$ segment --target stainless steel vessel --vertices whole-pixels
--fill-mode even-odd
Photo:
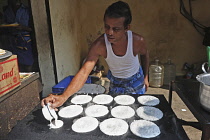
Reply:
[[[200,87],[199,92],[200,103],[204,109],[210,112],[210,73],[202,73],[204,74],[197,75],[196,78],[200,83]]]

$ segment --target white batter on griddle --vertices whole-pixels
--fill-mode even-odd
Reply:
[[[131,107],[127,106],[118,106],[114,107],[111,111],[111,115],[116,118],[125,119],[127,119],[133,117],[135,114],[134,108],[133,110]]]
[[[83,112],[83,107],[79,105],[69,105],[71,106],[67,106],[61,109],[58,113],[59,116],[65,118],[70,118],[75,117],[79,115]]]
[[[163,114],[161,110],[155,107],[146,106],[142,106],[140,107],[136,110],[137,115],[140,117],[140,118],[151,121],[155,121],[160,120],[163,116]]]
[[[134,103],[135,102],[135,98],[131,97],[133,96],[127,95],[119,95],[114,98],[114,99],[117,104],[124,105],[130,105]]]
[[[71,103],[76,104],[84,104],[89,103],[92,99],[93,98],[89,95],[78,95],[74,96],[71,100]]]
[[[113,101],[113,97],[110,95],[105,94],[102,94],[98,95],[93,98],[93,102],[97,104],[102,104],[103,105],[111,103]]]
[[[160,130],[158,126],[154,123],[149,121],[143,120],[137,120],[133,121],[130,125],[130,129],[133,134],[140,137],[145,138],[152,138],[158,136],[160,134]]]
[[[62,127],[64,123],[63,122],[62,120],[55,120],[55,125],[51,123],[49,124],[50,128],[51,130],[51,128],[56,129]]]
[[[104,134],[112,136],[119,136],[125,134],[128,130],[128,126],[127,122],[121,119],[114,118],[110,118],[108,119],[107,119],[100,123],[99,128],[100,126],[100,129]]]
[[[92,117],[87,116],[85,117],[80,118],[74,122],[72,126],[72,130],[78,133],[83,133],[90,132],[96,129],[97,128],[99,123],[97,119]]]
[[[160,102],[160,100],[156,97],[149,95],[141,95],[143,96],[139,96],[137,99],[140,104],[150,106],[154,106],[159,104]]]
[[[87,107],[85,111],[85,113],[87,116],[96,117],[101,117],[107,115],[109,111],[107,106],[101,105],[93,105],[88,107]]]

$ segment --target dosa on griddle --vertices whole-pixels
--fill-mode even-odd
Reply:
[[[121,119],[114,118],[110,118],[108,119],[107,119],[100,123],[99,128],[100,126],[100,129],[104,134],[112,136],[119,136],[125,134],[128,130],[128,126],[127,122]]]
[[[51,130],[51,128],[56,129],[62,127],[64,123],[63,122],[62,120],[55,120],[55,126],[53,123],[49,123],[51,124],[49,125]]]
[[[143,106],[139,107],[136,111],[137,115],[143,119],[151,121],[155,121],[160,120],[163,116],[163,114],[161,110],[155,107],[146,106]]]
[[[140,137],[145,138],[152,138],[158,136],[160,134],[160,130],[158,126],[154,123],[149,121],[143,120],[134,120],[130,125],[130,129],[133,134]]]
[[[96,117],[101,117],[106,115],[106,113],[107,115],[109,111],[107,106],[101,105],[92,105],[88,107],[87,107],[85,111],[85,113],[87,116]]]
[[[143,96],[139,96],[137,99],[140,104],[150,106],[154,106],[159,104],[160,102],[160,100],[156,97],[149,95],[141,95]]]
[[[90,132],[96,129],[97,128],[99,123],[97,119],[92,117],[87,116],[85,117],[80,118],[74,122],[72,126],[72,130],[78,133],[83,133]]]
[[[70,118],[75,117],[79,115],[83,112],[83,107],[79,105],[69,105],[71,106],[67,106],[61,109],[58,113],[60,117],[66,118]]]
[[[93,102],[97,104],[102,104],[103,105],[111,103],[113,101],[113,97],[111,95],[101,94],[99,95],[98,95],[93,98]]]
[[[92,99],[93,98],[89,95],[78,95],[74,96],[71,100],[71,103],[76,104],[84,104],[89,103]]]
[[[124,105],[130,105],[134,103],[135,102],[135,98],[131,97],[133,96],[127,95],[119,95],[114,98],[114,99],[117,104]]]
[[[116,118],[125,119],[127,119],[133,117],[135,114],[134,108],[133,110],[131,107],[127,106],[118,106],[114,107],[111,111],[111,115]]]

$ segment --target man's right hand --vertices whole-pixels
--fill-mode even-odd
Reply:
[[[42,98],[41,105],[43,106],[47,104],[48,103],[52,104],[51,105],[50,107],[56,110],[57,112],[58,109],[56,108],[62,106],[67,99],[66,100],[65,96],[61,95],[57,95],[49,94],[49,96],[43,99]]]

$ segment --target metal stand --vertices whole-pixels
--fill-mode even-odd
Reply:
[[[186,125],[191,126],[202,131],[202,135],[201,140],[209,140],[210,138],[210,132],[209,134],[210,128],[210,123],[207,119],[206,121],[203,116],[201,115],[203,114],[199,114],[199,111],[195,109],[193,105],[190,102],[184,95],[182,92],[177,92],[177,93],[182,100],[187,106],[189,109],[198,120],[198,122],[191,122],[183,120],[178,118],[178,120],[182,125]],[[175,85],[178,82],[174,81],[171,81],[169,87],[169,103],[170,107],[172,104],[172,95],[173,89]]]

